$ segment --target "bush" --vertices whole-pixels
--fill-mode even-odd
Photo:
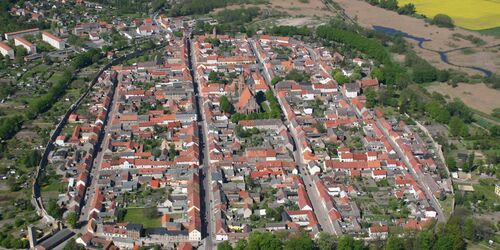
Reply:
[[[435,15],[431,22],[431,23],[440,27],[452,28],[454,27],[454,23],[451,17],[445,14],[439,14]]]

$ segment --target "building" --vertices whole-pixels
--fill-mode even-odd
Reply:
[[[29,54],[35,54],[36,52],[36,46],[30,42],[21,37],[16,37],[15,36],[14,41],[15,46],[21,46],[25,48]]]
[[[7,45],[6,43],[0,42],[0,52],[5,58],[5,56],[9,56],[12,60],[14,57],[14,49]]]
[[[39,33],[39,29],[37,28],[32,28],[34,29],[30,29],[18,31],[13,32],[5,33],[5,36],[4,34],[6,40],[11,40],[17,37],[22,37],[26,35],[35,35]]]
[[[495,191],[496,195],[500,196],[500,183],[497,183],[495,186]]]
[[[371,226],[368,230],[369,235],[370,239],[380,239],[384,240],[387,239],[389,230],[389,227],[385,225],[380,225],[382,226]]]
[[[74,235],[75,234],[71,230],[66,228],[56,233],[36,246],[35,247],[34,249],[39,250],[53,249],[61,244],[68,239]]]
[[[42,32],[42,40],[48,43],[55,48],[60,50],[65,48],[65,41],[60,38],[48,32]]]

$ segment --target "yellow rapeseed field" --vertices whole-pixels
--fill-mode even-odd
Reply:
[[[423,14],[430,18],[440,13],[448,15],[452,18],[457,26],[472,30],[479,30],[500,27],[500,0],[398,0],[400,6],[401,6],[407,3],[413,3],[416,7],[418,13]]]

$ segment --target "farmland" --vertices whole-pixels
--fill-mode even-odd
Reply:
[[[494,108],[500,107],[500,91],[491,89],[484,84],[460,84],[454,88],[452,86],[442,83],[440,84],[435,84],[431,85],[427,88],[429,92],[437,92],[444,95],[448,95],[452,98],[459,98],[466,104],[474,109],[478,110],[484,113],[490,114]]]
[[[456,25],[471,30],[480,30],[494,28],[500,26],[500,0],[463,0],[459,1],[449,0],[398,0],[399,4],[403,5],[408,3],[412,3],[416,6],[417,12],[431,18],[437,14],[442,13],[450,16],[454,20]]]

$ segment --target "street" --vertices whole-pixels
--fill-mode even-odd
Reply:
[[[188,49],[189,66],[193,82],[199,126],[201,127],[200,133],[203,134],[199,136],[200,158],[201,162],[200,165],[202,174],[201,177],[201,185],[203,190],[201,200],[204,201],[204,208],[201,214],[205,222],[203,225],[205,226],[204,231],[205,236],[203,244],[205,249],[214,249],[216,248],[214,219],[212,203],[213,198],[213,194],[211,191],[211,176],[209,156],[208,129],[203,107],[203,99],[199,89],[197,78],[194,73],[196,65],[196,58],[193,54],[192,47],[192,40],[189,38],[187,45],[189,46]]]
[[[99,151],[97,155],[91,168],[90,174],[91,178],[91,182],[86,192],[87,198],[85,199],[85,203],[83,209],[81,210],[79,222],[86,222],[88,218],[90,210],[92,200],[95,193],[96,188],[99,177],[98,176],[103,159],[105,149],[109,147],[109,141],[110,127],[112,127],[107,125],[111,123],[113,118],[116,114],[118,110],[116,101],[119,97],[119,91],[117,91],[120,83],[117,83],[111,102],[110,110],[108,114],[108,117],[104,125],[103,136],[102,142],[99,148]],[[84,226],[82,230],[87,230]]]
[[[377,119],[377,126],[383,133],[397,153],[400,159],[402,159],[410,171],[410,172],[424,192],[426,197],[430,204],[437,212],[437,216],[438,222],[445,222],[444,214],[441,207],[439,203],[435,197],[430,191],[429,187],[422,181],[424,177],[422,173],[416,174],[408,158],[404,154],[398,144],[389,136],[389,132],[383,127],[381,123]]]
[[[295,147],[294,157],[298,166],[300,173],[305,184],[306,190],[309,196],[312,203],[314,212],[322,229],[326,232],[333,234],[333,233],[340,236],[341,232],[336,232],[328,216],[328,212],[322,203],[319,197],[319,194],[316,188],[310,175],[306,175],[306,173],[302,170],[305,169],[305,165],[302,152],[302,148],[299,142],[298,137],[295,130],[286,116],[282,116],[282,120],[285,125],[287,125],[288,130],[291,134],[294,142],[294,149]],[[264,61],[258,52],[257,47],[254,40],[252,38],[250,42],[255,55],[257,55],[259,63],[263,68],[264,76],[268,85],[273,92],[274,96],[278,99],[282,113],[283,113],[283,104],[277,94],[273,86],[271,86],[271,77],[268,70],[265,66]]]

